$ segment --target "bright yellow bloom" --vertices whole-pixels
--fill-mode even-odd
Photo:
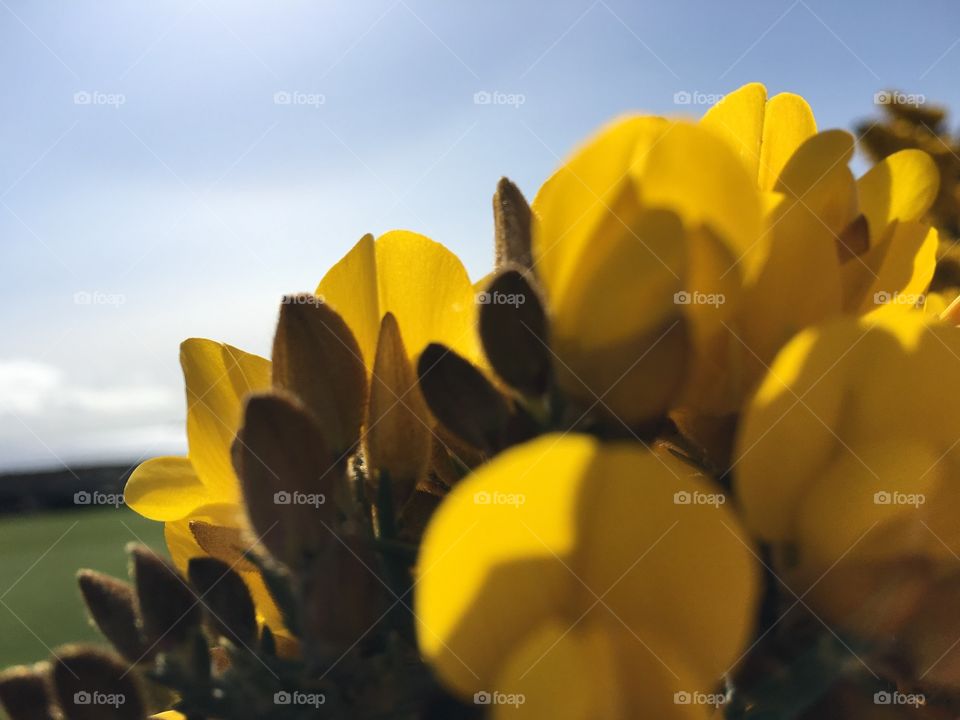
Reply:
[[[420,650],[450,688],[466,697],[481,691],[525,696],[519,708],[495,704],[491,708],[494,718],[634,718],[640,715],[663,718],[708,718],[711,709],[674,703],[674,693],[716,693],[723,675],[736,664],[751,632],[758,581],[756,562],[737,520],[718,489],[671,456],[661,458],[634,444],[604,444],[585,436],[548,435],[500,455],[454,488],[433,518],[423,542],[417,568],[416,609]]]
[[[768,100],[765,87],[753,83],[738,90],[709,110],[699,124],[636,115],[616,121],[587,142],[543,185],[535,200],[534,263],[547,295],[558,380],[567,393],[590,406],[596,400],[631,425],[678,406],[717,415],[735,412],[779,349],[799,330],[838,314],[889,311],[919,302],[933,274],[938,234],[920,221],[937,194],[937,168],[926,154],[912,149],[894,154],[856,181],[849,168],[854,139],[844,131],[817,132],[811,109],[801,97],[784,93]]]
[[[736,150],[762,193],[764,210],[763,228],[753,245],[754,272],[746,272],[743,293],[724,328],[699,347],[698,380],[689,387],[685,402],[720,413],[734,411],[762,375],[774,355],[797,331],[835,315],[895,311],[920,303],[934,271],[938,234],[921,220],[936,197],[939,179],[934,162],[922,151],[908,150],[891,155],[856,181],[848,166],[855,148],[852,136],[836,129],[817,133],[815,120],[807,103],[797,95],[781,94],[768,100],[765,87],[752,83],[732,93],[708,111],[701,122],[722,137]],[[718,378],[725,393],[716,393]],[[718,356],[727,360],[718,366]]]
[[[241,423],[245,396],[271,387],[270,361],[218,342],[195,339],[182,344],[181,357],[187,394],[188,457],[162,457],[144,462],[132,475],[125,490],[126,504],[149,519],[165,522],[165,537],[174,562],[183,570],[190,558],[206,554],[190,528],[192,521],[207,524],[204,547],[232,545],[224,559],[237,563],[236,548],[247,550],[251,540],[241,534],[249,527],[242,503],[239,484],[232,465],[230,449]],[[367,235],[322,279],[317,293],[343,316],[356,336],[368,368],[372,368],[381,319],[388,311],[394,314],[409,352],[414,359],[429,342],[443,342],[474,361],[479,359],[475,329],[476,306],[473,288],[459,259],[440,244],[411,232],[393,231],[375,241]],[[250,587],[262,620],[276,630],[282,629],[282,621],[257,572],[241,561],[236,566]]]
[[[551,344],[558,358],[557,372],[564,391],[590,405],[598,396],[613,413],[632,424],[660,415],[672,404],[684,379],[690,340],[707,331],[703,325],[726,311],[683,301],[679,293],[686,291],[735,294],[740,281],[736,259],[754,254],[751,248],[760,231],[761,203],[755,184],[734,152],[712,132],[688,122],[675,122],[656,117],[630,116],[614,122],[589,141],[543,185],[532,205],[536,216],[533,241],[534,266],[546,293],[551,320]],[[730,271],[729,278],[721,276],[715,267]]]
[[[206,555],[191,532],[190,523],[196,521],[222,528],[241,529],[247,525],[240,499],[239,485],[232,466],[230,451],[235,434],[241,423],[244,397],[250,393],[267,389],[270,385],[270,365],[267,360],[222,343],[192,338],[182,343],[180,356],[186,385],[188,457],[158,457],[143,463],[134,471],[125,488],[125,501],[134,510],[145,517],[165,523],[165,540],[175,564],[183,571],[191,558]],[[251,590],[263,621],[276,630],[283,627],[279,615],[257,572],[240,572]],[[250,548],[251,540],[237,538],[240,552]],[[236,570],[253,569],[241,563]]]
[[[842,319],[802,332],[782,350],[748,406],[738,440],[735,488],[748,527],[760,537],[780,548],[792,547],[794,562],[784,568],[796,579],[798,594],[812,586],[814,602],[838,623],[852,624],[878,620],[866,610],[881,600],[885,591],[914,592],[914,583],[892,581],[910,570],[933,577],[944,570],[956,570],[956,553],[960,548],[960,502],[953,482],[960,467],[960,411],[955,399],[960,396],[960,331],[913,311],[862,319]]]

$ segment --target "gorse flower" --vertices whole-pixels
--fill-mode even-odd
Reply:
[[[764,373],[777,351],[798,331],[836,315],[896,310],[919,304],[933,274],[938,234],[921,220],[936,196],[939,173],[926,153],[909,149],[890,156],[856,181],[848,167],[855,146],[852,136],[836,129],[817,133],[812,111],[803,99],[786,93],[767,100],[764,86],[752,83],[731,94],[707,112],[701,123],[723,136],[738,153],[762,192],[763,222],[749,254],[743,257],[744,283],[721,329],[715,329],[699,356],[703,383],[693,383],[684,401],[714,412],[734,412]]]
[[[275,606],[253,567],[241,561],[243,551],[252,547],[253,542],[240,533],[246,526],[238,482],[231,463],[231,445],[240,426],[245,395],[270,388],[270,362],[228,345],[207,340],[186,340],[181,347],[181,358],[187,394],[187,432],[189,453],[186,458],[169,457],[153,459],[140,465],[128,481],[124,498],[130,507],[145,517],[165,522],[165,538],[174,562],[183,570],[191,558],[213,553],[219,555],[230,553],[230,563],[239,563],[253,591],[263,620],[279,631],[283,626]]]
[[[843,319],[803,332],[782,350],[749,406],[739,436],[735,487],[748,529],[778,549],[779,568],[798,594],[805,593],[829,621],[880,643],[912,642],[912,630],[929,611],[957,598],[960,496],[955,485],[960,419],[955,400],[960,390],[954,369],[960,360],[960,335],[955,328],[931,321],[916,311],[863,320]],[[928,682],[960,685],[957,656],[949,656],[956,636],[947,632],[942,611],[934,617],[940,631],[924,639],[923,658],[914,669]]]
[[[722,675],[735,667],[750,635],[759,579],[752,548],[721,491],[674,457],[654,455],[633,443],[602,444],[588,437],[549,435],[504,453],[455,488],[433,518],[419,555],[416,611],[420,649],[446,682],[466,696],[487,692],[520,699],[520,704],[493,704],[493,717],[632,718],[640,710],[660,718],[708,716],[712,707],[692,713],[677,697],[715,694]]]

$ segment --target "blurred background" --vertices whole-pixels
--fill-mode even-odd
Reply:
[[[576,143],[609,118],[630,109],[697,117],[721,95],[750,80],[807,97],[822,127],[847,127],[877,114],[877,92],[892,87],[955,107],[960,93],[960,6],[950,0],[909,3],[872,0],[593,1],[448,3],[437,0],[304,1],[180,0],[147,4],[108,0],[0,0],[0,512],[0,665],[42,659],[57,642],[95,637],[85,628],[72,573],[80,565],[122,574],[124,542],[138,540],[161,545],[161,528],[102,498],[120,490],[124,476],[143,458],[185,450],[183,393],[177,347],[186,336],[212,337],[266,355],[281,294],[313,289],[324,272],[364,234],[405,227],[426,234],[458,252],[475,279],[486,272],[492,260],[491,194],[500,175],[510,176],[530,197]]]

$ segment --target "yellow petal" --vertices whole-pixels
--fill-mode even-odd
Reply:
[[[767,102],[767,90],[761,83],[750,83],[727,95],[707,111],[701,120],[702,124],[724,137],[731,145],[747,168],[751,178],[757,178],[763,171],[761,164],[761,143],[764,137],[764,121]]]
[[[850,259],[842,267],[845,309],[849,312],[861,314],[879,310],[886,311],[909,308],[923,302],[923,296],[930,284],[936,267],[936,259],[939,236],[936,230],[920,223],[906,221],[895,223],[885,239],[862,255]]]
[[[444,501],[429,523],[418,558],[416,605],[418,642],[422,655],[430,661],[445,682],[465,696],[490,688],[506,655],[521,636],[554,607],[567,601],[576,579],[555,558],[569,556],[576,541],[576,510],[582,491],[574,479],[585,473],[593,456],[594,442],[586,437],[545,437],[502,454],[458,485]]]
[[[812,111],[807,103],[801,96],[790,93],[781,93],[767,101],[760,155],[758,183],[761,190],[772,190],[782,171],[791,157],[805,141],[816,133],[816,123]]]
[[[686,329],[682,312],[685,306],[676,302],[676,294],[681,291],[686,252],[683,229],[676,215],[663,211],[641,211],[628,183],[624,185],[625,195],[613,205],[608,225],[600,224],[598,236],[609,246],[609,252],[589,254],[583,258],[577,276],[569,283],[565,294],[556,299],[553,309],[551,346],[559,359],[556,369],[561,386],[588,407],[601,398],[604,406],[627,423],[641,422],[664,411],[677,393],[685,371]],[[637,312],[624,314],[623,308],[638,308]]]
[[[267,360],[222,343],[201,339],[190,339],[181,344],[181,360],[187,392],[187,431],[190,459],[196,473],[215,499],[227,501],[239,499],[239,489],[230,458],[230,449],[236,433],[240,426],[244,398],[247,394],[268,388],[270,384],[270,366]]]
[[[742,346],[730,336],[729,327],[736,325],[736,316],[743,301],[743,290],[740,278],[737,273],[725,271],[729,264],[729,254],[721,241],[705,227],[687,234],[688,262],[686,288],[689,293],[699,293],[701,298],[715,298],[715,303],[692,303],[684,306],[693,347],[689,370],[682,397],[677,406],[717,415],[736,411],[741,403],[742,393],[741,364]]]
[[[821,477],[813,478],[798,508],[797,542],[804,563],[825,569],[845,558],[862,559],[872,555],[874,559],[886,559],[919,551],[932,540],[928,529],[924,527],[920,498],[932,498],[942,478],[936,470],[937,454],[931,444],[915,439],[893,436],[841,451]],[[905,532],[899,532],[896,543],[891,544],[889,535],[879,544],[870,541],[882,536],[886,526],[906,520]],[[918,503],[906,502],[914,496]]]
[[[411,358],[416,358],[427,345],[433,342],[444,344],[476,364],[480,359],[476,327],[477,304],[472,284],[460,260],[442,245],[418,234],[406,231],[391,231],[380,237],[376,245],[381,316],[389,311],[394,315]]]
[[[735,664],[750,635],[754,619],[751,610],[759,584],[755,556],[732,508],[717,486],[672,456],[658,456],[625,443],[600,446],[587,478],[581,478],[585,491],[579,511],[579,541],[571,564],[588,591],[588,598],[603,597],[603,610],[627,631],[626,637],[640,636],[654,655],[669,656],[676,648],[698,680],[697,689],[705,690]],[[647,632],[649,627],[670,628],[662,638]],[[701,602],[704,594],[713,599],[708,603]]]
[[[794,334],[839,312],[841,308],[841,285],[834,233],[801,204],[781,195],[781,202],[768,214],[766,257],[755,282],[745,290],[739,313],[742,340],[750,349],[745,363],[747,367],[754,366],[749,373],[751,381],[759,377],[776,353]]]
[[[347,254],[325,274],[316,291],[317,295],[334,308],[349,326],[359,345],[368,368],[372,366],[381,317],[375,243],[373,236],[368,234],[362,237]]]
[[[630,116],[618,120],[603,128],[574,153],[541,187],[532,204],[535,217],[533,236],[533,255],[538,277],[544,284],[550,298],[565,296],[565,286],[577,275],[579,262],[589,254],[608,252],[604,239],[596,234],[596,228],[610,212],[610,207],[623,192],[622,186],[628,180],[635,156],[642,153],[656,143],[667,125],[663,118]]]
[[[127,481],[124,492],[125,503],[136,512],[150,519],[160,521],[177,520],[184,517],[198,506],[209,501],[209,491],[199,480],[189,459],[178,457],[162,457],[149,460],[138,466]]]
[[[176,711],[165,711],[152,716],[151,715],[151,720],[186,720],[186,716]]]
[[[839,418],[844,399],[841,389],[849,372],[848,365],[836,362],[858,337],[857,326],[842,322],[802,332],[781,350],[747,407],[739,429],[733,467],[736,491],[747,527],[766,541],[789,540],[794,534],[796,508],[809,480],[819,472],[835,450],[836,442],[830,431]],[[834,352],[819,351],[822,346]]]
[[[690,229],[704,224],[730,247],[732,269],[736,260],[742,259],[745,274],[749,275],[753,270],[761,226],[761,199],[755,179],[728,145],[711,131],[695,124],[678,122],[669,126],[655,143],[635,154],[634,170],[644,206],[668,209],[676,213]]]
[[[323,277],[316,292],[343,317],[353,332],[362,351],[368,369],[372,368],[381,318],[388,311],[395,315],[410,356],[414,360],[430,342],[443,343],[474,362],[481,361],[475,328],[476,306],[473,287],[460,260],[442,245],[416,233],[398,230],[389,232],[374,241],[371,235],[366,236]]]
[[[854,151],[854,139],[849,133],[839,130],[829,130],[814,135],[805,141],[790,158],[779,175],[774,190],[797,202],[818,218],[837,236],[857,216],[857,193],[855,181],[848,165]]]
[[[638,638],[626,633],[615,619],[601,620],[590,615],[576,623],[547,618],[528,635],[506,662],[493,686],[500,695],[491,696],[493,717],[497,720],[555,718],[563,720],[631,720],[640,716],[668,720],[708,720],[715,708],[704,703],[710,697],[722,703],[714,685],[701,686],[674,651],[659,656],[645,646],[647,639],[662,632],[647,627]]]
[[[885,238],[888,227],[894,221],[913,221],[921,219],[935,200],[939,186],[939,171],[930,156],[921,150],[907,149],[892,154],[872,167],[857,183],[861,210],[867,217],[870,228],[871,244],[878,243]]]
[[[782,93],[768,100],[765,87],[758,83],[751,83],[740,88],[709,109],[700,122],[726,139],[737,153],[761,190],[772,190],[784,166],[801,144],[816,132],[816,123],[810,107],[802,97],[789,93]]]
[[[596,624],[571,626],[559,619],[549,619],[531,633],[506,660],[492,687],[502,696],[492,697],[494,717],[537,720],[546,717],[567,720],[588,720],[594,718],[614,720],[629,718],[626,697],[618,682],[618,659],[615,652],[612,635]]]

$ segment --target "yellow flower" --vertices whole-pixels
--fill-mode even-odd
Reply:
[[[735,294],[740,281],[737,258],[750,257],[761,227],[761,201],[754,180],[725,142],[710,131],[693,123],[632,115],[612,123],[584,145],[543,185],[534,201],[533,257],[537,274],[546,292],[551,323],[551,344],[558,361],[555,366],[561,386],[570,395],[591,406],[597,399],[625,422],[635,424],[662,414],[674,401],[684,380],[690,343],[727,311],[685,301],[683,293]]]
[[[150,519],[164,522],[166,543],[176,565],[184,572],[191,558],[207,554],[200,546],[190,526],[193,521],[217,528],[241,529],[246,527],[239,486],[230,457],[231,444],[241,423],[244,397],[250,393],[267,389],[270,384],[270,365],[267,360],[222,343],[201,339],[191,339],[182,343],[180,356],[186,388],[188,457],[157,457],[140,465],[131,476],[125,489],[125,501],[133,510]],[[254,596],[261,620],[278,631],[283,627],[279,614],[258,574],[245,562],[236,565]],[[240,552],[249,548],[250,541],[237,536]]]
[[[252,591],[262,621],[282,632],[282,620],[258,573],[236,551],[248,549],[250,539],[241,534],[249,527],[242,503],[239,484],[231,462],[230,449],[241,423],[245,396],[271,388],[271,368],[268,360],[215,341],[195,339],[182,343],[181,358],[187,394],[188,457],[160,457],[139,465],[124,490],[127,504],[143,516],[165,523],[165,539],[175,563],[184,570],[190,558],[215,550],[238,569]],[[473,288],[459,259],[438,243],[408,231],[393,231],[376,240],[367,235],[322,279],[317,293],[344,317],[357,339],[367,368],[372,370],[381,318],[392,311],[413,359],[430,342],[444,342],[472,360],[479,360],[475,329],[476,308]]]
[[[938,172],[927,154],[913,149],[894,154],[856,181],[849,168],[854,138],[838,129],[817,133],[813,114],[803,98],[786,93],[768,99],[765,87],[753,83],[738,90],[710,109],[698,125],[639,115],[617,120],[585,144],[543,185],[534,202],[534,264],[547,295],[558,379],[565,392],[584,403],[601,405],[631,425],[679,407],[721,416],[736,411],[779,349],[799,330],[838,314],[894,311],[920,302],[934,270],[937,232],[920,221],[937,194]]]
[[[798,594],[810,589],[813,602],[835,622],[871,633],[889,627],[927,580],[956,567],[956,553],[960,548],[959,504],[953,481],[960,466],[960,412],[955,400],[960,394],[960,331],[913,311],[860,319],[845,318],[802,332],[781,351],[747,408],[738,439],[735,488],[748,527],[762,539],[790,552],[791,562],[783,564]]]
[[[684,401],[717,414],[734,411],[758,381],[775,354],[797,331],[835,315],[893,311],[919,304],[933,274],[938,236],[922,219],[936,197],[939,179],[935,163],[922,151],[907,150],[891,155],[857,180],[848,167],[855,140],[846,132],[833,130],[817,133],[815,120],[807,103],[799,96],[784,93],[768,100],[765,87],[751,83],[731,94],[709,110],[701,121],[736,150],[763,196],[764,215],[762,229],[752,245],[753,257],[745,256],[744,289],[724,327],[698,346],[698,363]]]
[[[665,718],[709,717],[709,710],[675,703],[675,693],[716,693],[723,675],[737,663],[750,634],[758,583],[755,560],[737,520],[720,491],[673,457],[658,457],[633,444],[604,444],[585,436],[548,435],[503,453],[457,486],[440,507],[427,530],[417,564],[416,609],[420,650],[450,688],[467,698],[476,693],[499,693],[492,717],[634,718],[642,715]]]

